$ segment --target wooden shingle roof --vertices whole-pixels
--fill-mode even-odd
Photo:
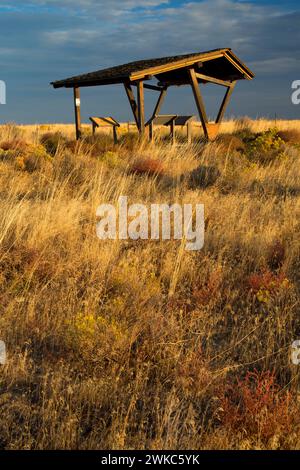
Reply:
[[[67,87],[65,88],[92,86],[113,84],[150,78],[154,76],[162,82],[166,82],[179,85],[185,83],[187,68],[199,63],[202,72],[212,77],[222,80],[232,80],[251,79],[255,76],[238,57],[232,52],[230,48],[225,48],[202,52],[137,61],[100,70],[93,72],[72,77],[63,80],[52,82],[53,88]]]

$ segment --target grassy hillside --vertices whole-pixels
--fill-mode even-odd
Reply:
[[[6,342],[8,354],[7,364],[1,367],[1,389],[0,447],[8,449],[208,449],[289,449],[300,448],[300,411],[298,397],[299,368],[291,364],[291,343],[300,337],[300,224],[300,122],[270,122],[243,120],[226,122],[217,141],[208,144],[195,137],[191,146],[179,137],[179,145],[172,146],[162,133],[153,145],[142,142],[124,126],[119,145],[115,147],[110,135],[88,136],[78,144],[73,140],[70,126],[0,126],[0,338]],[[119,195],[127,195],[130,203],[203,203],[205,207],[205,246],[200,252],[185,251],[180,241],[100,241],[96,236],[96,207],[103,202],[117,203]]]

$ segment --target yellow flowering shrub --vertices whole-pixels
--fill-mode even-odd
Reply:
[[[73,321],[67,321],[68,333],[69,339],[74,345],[74,341],[79,347],[89,349],[95,345],[101,343],[101,339],[108,338],[113,341],[118,341],[122,339],[124,335],[122,325],[118,323],[115,319],[111,319],[94,313],[89,313],[79,312]]]
[[[120,165],[121,161],[120,157],[118,153],[119,152],[111,151],[105,151],[107,152],[103,153],[99,159],[111,168],[114,168]]]
[[[264,289],[261,289],[256,293],[256,297],[259,302],[262,303],[268,304],[270,302],[271,298],[271,294],[269,290]]]
[[[256,134],[253,138],[251,138],[247,141],[246,154],[251,162],[265,163],[269,163],[276,159],[284,156],[284,140],[279,137],[277,128],[273,128],[261,133]]]
[[[260,303],[268,304],[277,294],[286,290],[290,288],[292,285],[289,279],[281,272],[276,274],[266,270],[262,273],[252,274],[247,280],[248,288],[252,291],[256,298]]]
[[[41,164],[46,161],[52,161],[52,159],[46,150],[44,146],[40,144],[36,145],[21,141],[12,141],[10,142],[6,142],[1,144],[0,151],[0,159],[14,163],[17,169],[19,170],[31,172],[41,168]]]

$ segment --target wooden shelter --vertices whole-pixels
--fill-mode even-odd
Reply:
[[[80,102],[80,87],[86,87],[119,84],[124,86],[139,133],[144,136],[146,126],[145,119],[144,90],[153,90],[159,93],[155,108],[152,114],[153,118],[158,115],[167,91],[170,86],[190,85],[192,89],[205,137],[209,139],[216,136],[235,85],[237,81],[245,79],[250,80],[254,78],[253,72],[234,54],[230,48],[211,50],[210,51],[138,61],[68,78],[63,80],[52,82],[54,88],[73,88],[74,97],[76,132],[76,138],[80,139],[81,133]],[[211,83],[225,87],[226,91],[215,122],[209,124],[200,86],[207,83]],[[133,91],[133,87],[137,87],[137,100]],[[156,79],[156,84],[149,83],[152,79]]]

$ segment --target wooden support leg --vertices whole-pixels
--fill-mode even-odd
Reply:
[[[93,121],[92,126],[93,135],[95,135],[96,129],[96,125]]]
[[[117,144],[118,142],[117,130],[117,126],[113,126],[113,132],[114,144]]]
[[[153,139],[153,122],[151,121],[149,125],[149,139],[152,143]]]
[[[191,137],[192,137],[191,135],[192,127],[191,123],[188,122],[187,125],[187,141],[189,145],[191,142]]]
[[[216,123],[221,123],[221,122],[223,118],[228,104],[232,93],[236,84],[236,82],[232,82],[231,86],[229,87],[228,87],[221,105],[216,121]]]
[[[208,119],[207,118],[204,102],[202,96],[197,79],[196,74],[194,69],[190,69],[189,71],[190,81],[198,111],[199,115],[202,125],[205,137],[208,139],[209,138],[207,128]]]
[[[75,115],[76,135],[76,140],[78,140],[80,139],[82,134],[81,129],[81,125],[80,102],[80,90],[78,87],[74,87],[74,103]]]
[[[143,136],[145,132],[145,115],[144,96],[144,85],[143,81],[139,81],[137,86],[138,92],[138,107],[139,125],[139,129],[141,136]]]
[[[170,126],[170,130],[172,142],[173,146],[175,143],[175,122],[174,118],[171,122]]]
[[[139,120],[137,104],[135,99],[133,91],[131,85],[128,83],[124,83],[124,87],[130,104],[133,114],[138,130],[139,128]]]
[[[220,124],[218,123],[209,123],[208,125],[207,123],[207,128],[208,136],[210,140],[215,140],[219,132]]]

